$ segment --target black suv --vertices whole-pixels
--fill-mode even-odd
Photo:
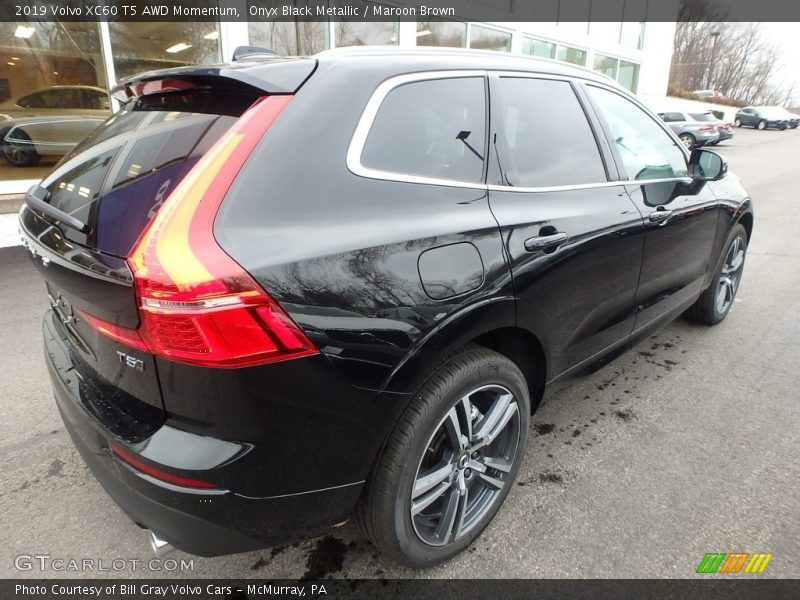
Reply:
[[[724,319],[734,301],[753,224],[750,199],[719,155],[700,149],[690,155],[668,127],[622,88],[589,70],[551,62],[473,51],[356,50],[331,51],[317,56],[154,71],[125,81],[115,92],[125,106],[69,154],[40,185],[30,190],[20,216],[23,238],[46,282],[52,308],[43,319],[46,357],[59,410],[79,452],[108,492],[136,523],[152,531],[152,541],[202,555],[232,553],[310,536],[354,518],[384,553],[415,567],[435,564],[465,549],[493,518],[514,482],[525,450],[531,414],[548,389],[602,363],[685,312],[692,320],[711,325]]]

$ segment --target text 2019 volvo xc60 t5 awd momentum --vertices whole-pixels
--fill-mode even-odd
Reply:
[[[548,389],[610,358],[684,312],[698,323],[716,324],[730,312],[754,221],[749,197],[719,155],[701,149],[690,154],[661,120],[608,78],[565,64],[470,51],[362,50],[149,72],[124,82],[115,92],[125,106],[78,146],[28,196],[20,216],[22,235],[45,282],[52,306],[44,318],[45,352],[58,407],[78,450],[106,490],[136,523],[178,548],[200,555],[230,554],[316,534],[353,517],[383,553],[412,566],[434,565],[466,548],[496,514],[514,481],[526,448],[530,416]]]

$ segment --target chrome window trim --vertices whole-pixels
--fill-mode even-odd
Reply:
[[[636,186],[671,182],[688,184],[693,180],[689,177],[681,177],[645,180],[618,180],[557,186],[520,187],[428,177],[370,168],[361,164],[361,157],[367,138],[379,109],[387,95],[396,88],[405,84],[421,81],[474,77],[516,77],[557,80],[570,82],[576,78],[570,76],[536,72],[492,69],[488,70],[458,70],[454,69],[411,73],[391,77],[379,84],[368,101],[359,120],[351,140],[346,157],[346,167],[355,175],[367,178],[402,183],[409,183],[492,191],[535,193],[560,192],[578,190],[624,186]],[[614,87],[598,82],[587,82],[619,93]],[[672,132],[656,117],[655,122],[669,133]],[[647,109],[633,98],[633,102],[648,113]]]
[[[579,190],[627,186],[639,186],[652,184],[669,183],[680,183],[689,184],[693,179],[685,177],[683,178],[673,178],[630,180],[619,180],[597,183],[575,184],[560,186],[522,187],[489,184],[485,187],[490,191],[514,192],[537,193],[575,191]]]
[[[392,77],[382,82],[372,94],[358,122],[349,147],[346,158],[346,163],[349,170],[356,175],[368,178],[392,181],[486,190],[485,182],[472,182],[429,177],[370,168],[365,166],[360,161],[367,138],[379,109],[388,94],[397,87],[410,83],[440,79],[452,79],[474,77],[486,78],[487,70],[448,70],[411,73]]]

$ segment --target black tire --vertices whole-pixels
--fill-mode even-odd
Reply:
[[[2,150],[4,158],[11,164],[16,167],[25,167],[34,166],[39,163],[41,158],[34,148],[30,137],[21,129],[16,129],[11,132],[13,139],[18,141],[8,141],[8,139],[3,140]]]
[[[737,128],[741,128],[742,126],[742,121],[738,118],[736,118],[734,122],[734,124]]]
[[[762,130],[766,129],[767,124],[765,120],[761,120],[756,124],[757,129]]]
[[[708,325],[714,325],[722,321],[727,315],[732,307],[741,278],[745,260],[748,240],[745,228],[741,224],[737,224],[730,233],[718,260],[711,285],[703,292],[694,305],[689,308],[685,314],[691,321]],[[741,260],[732,275],[729,271],[731,255],[735,247],[736,256],[741,251]],[[725,302],[720,302],[720,294],[725,294]],[[727,277],[730,282],[724,282],[722,277]]]
[[[524,455],[530,420],[530,401],[524,376],[513,362],[498,353],[473,344],[453,355],[435,370],[417,392],[400,418],[367,482],[364,493],[355,514],[356,523],[382,553],[403,564],[414,567],[430,567],[452,558],[470,545],[491,521],[512,487]],[[495,430],[494,423],[486,427],[487,416],[508,414],[510,408],[515,413],[507,420],[496,420],[499,433],[483,448],[485,455],[467,445],[454,461],[437,457],[437,447],[445,446],[448,439],[477,440],[482,430]],[[412,518],[413,489],[431,472],[452,469],[445,479],[415,496],[418,505],[425,506]],[[490,465],[499,462],[492,452],[495,443],[515,442],[513,456],[504,455],[503,473]],[[434,530],[446,532],[440,545],[434,545],[420,528],[420,520],[430,519]],[[493,401],[490,396],[479,396],[496,388],[511,393],[512,399],[504,405],[500,397]],[[457,433],[466,432],[471,435],[442,434],[442,438],[434,437],[448,426],[450,414],[455,414]],[[476,462],[484,466],[483,474],[498,478],[499,490],[483,481],[490,480],[476,470]],[[446,514],[455,515],[449,528],[436,527],[436,520],[444,524]],[[462,417],[469,413],[476,428],[470,430]],[[469,462],[459,466],[464,454]],[[472,485],[465,493],[459,489],[466,485]],[[441,500],[441,509],[437,516],[436,510]],[[465,412],[458,412],[462,406],[467,407]],[[470,399],[462,405],[462,398]],[[428,498],[437,498],[425,504]],[[469,502],[476,504],[470,510]]]
[[[688,150],[693,150],[696,146],[696,141],[693,135],[687,133],[679,134],[679,138],[684,145]]]

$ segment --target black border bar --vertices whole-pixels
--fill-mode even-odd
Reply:
[[[610,579],[588,580],[444,580],[440,579],[388,580],[322,580],[318,581],[276,580],[218,580],[210,579],[156,580],[93,579],[0,580],[0,597],[5,600],[26,598],[32,600],[81,600],[95,598],[106,600],[184,600],[191,599],[238,600],[316,598],[374,598],[378,600],[405,598],[416,600],[470,600],[475,599],[534,600],[645,600],[649,599],[670,600],[718,599],[723,600],[793,600],[800,597],[800,579],[707,578],[672,580],[618,580]],[[155,587],[165,590],[163,594],[153,593]]]
[[[0,22],[41,21],[85,22],[98,21],[154,22],[175,21],[232,21],[236,22],[277,21],[326,21],[330,19],[373,21],[427,21],[441,18],[468,21],[531,22],[595,22],[756,21],[800,21],[800,2],[794,0],[452,0],[149,0],[1,0],[0,5]]]

